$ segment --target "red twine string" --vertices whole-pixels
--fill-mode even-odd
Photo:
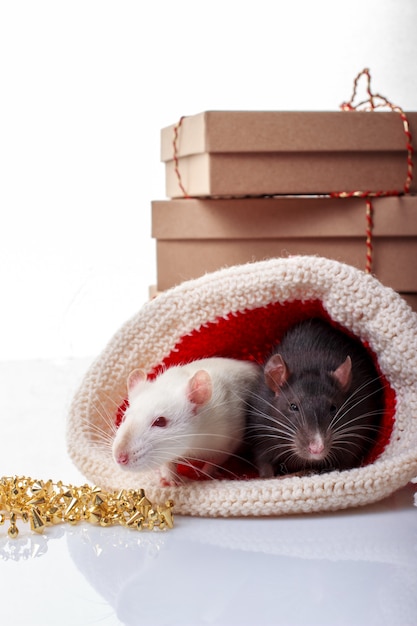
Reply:
[[[178,184],[185,198],[189,197],[184,187],[179,169],[178,148],[178,133],[183,121],[185,116],[181,116],[180,120],[178,122],[174,127],[173,146],[173,151],[174,171],[176,175]]]
[[[372,239],[373,233],[373,205],[371,200],[368,197],[366,200],[366,262],[365,269],[366,273],[372,273],[373,249],[373,243]]]
[[[372,272],[373,258],[373,209],[372,198],[392,196],[397,196],[409,193],[413,176],[413,152],[412,139],[408,119],[402,108],[393,104],[385,97],[377,93],[373,93],[371,89],[371,79],[370,70],[366,68],[357,75],[354,81],[353,91],[352,96],[349,102],[342,103],[340,107],[343,111],[373,111],[384,107],[398,113],[402,121],[406,140],[407,160],[407,172],[403,190],[375,191],[360,191],[331,193],[330,196],[343,198],[354,197],[364,198],[366,201],[366,265],[365,270],[368,274]],[[368,98],[362,101],[357,104],[353,104],[357,94],[359,80],[364,76],[366,79],[366,89]]]

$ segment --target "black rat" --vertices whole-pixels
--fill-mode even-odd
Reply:
[[[247,419],[247,439],[253,451],[254,461],[262,478],[285,474],[350,469],[361,465],[376,439],[383,412],[383,390],[380,378],[370,355],[360,341],[351,337],[321,319],[311,319],[295,325],[286,332],[280,343],[267,360],[255,384],[251,389]]]

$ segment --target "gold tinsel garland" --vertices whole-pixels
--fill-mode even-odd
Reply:
[[[17,521],[29,522],[32,531],[42,533],[46,527],[58,524],[67,523],[74,525],[84,521],[104,527],[118,525],[139,530],[161,530],[173,527],[173,503],[170,499],[162,506],[154,506],[146,497],[144,490],[122,490],[118,492],[107,492],[99,488],[86,485],[78,486],[66,485],[59,481],[55,483],[51,480],[43,481],[21,476],[0,478],[0,526],[9,521],[8,535],[12,538],[18,537]]]

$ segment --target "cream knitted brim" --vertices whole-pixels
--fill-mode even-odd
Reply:
[[[70,456],[89,481],[105,489],[143,489],[152,502],[164,502],[168,497],[174,500],[176,513],[197,516],[260,516],[342,509],[378,501],[405,485],[417,475],[417,316],[399,295],[372,276],[341,262],[313,256],[294,256],[230,267],[184,283],[159,295],[143,306],[139,312],[122,326],[90,368],[72,402],[68,420],[67,439]],[[248,319],[254,311],[262,311],[275,304],[289,306],[292,311],[302,310],[309,303],[318,303],[325,315],[351,332],[367,344],[376,356],[379,367],[395,397],[395,413],[389,440],[377,458],[366,466],[342,472],[335,471],[311,476],[267,479],[231,479],[192,481],[173,487],[161,487],[154,473],[135,474],[122,471],[112,462],[109,446],[104,446],[99,431],[111,433],[111,425],[126,396],[126,379],[132,368],[141,367],[151,373],[164,363],[181,362],[181,346],[188,346],[187,359],[190,353],[189,342],[193,340],[194,358],[201,358],[210,354],[198,354],[198,336],[209,335],[221,324],[226,329],[224,346],[227,353],[227,320]],[[243,331],[239,340],[244,349],[246,335]]]

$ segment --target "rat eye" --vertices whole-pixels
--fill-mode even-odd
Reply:
[[[290,403],[289,407],[291,411],[296,412],[300,411],[299,410],[298,405],[294,403]]]
[[[153,427],[158,427],[163,428],[167,426],[168,422],[167,418],[163,416],[159,416],[153,421],[152,426]]]
[[[329,411],[331,415],[335,415],[337,411],[337,409],[336,405],[331,405]]]

